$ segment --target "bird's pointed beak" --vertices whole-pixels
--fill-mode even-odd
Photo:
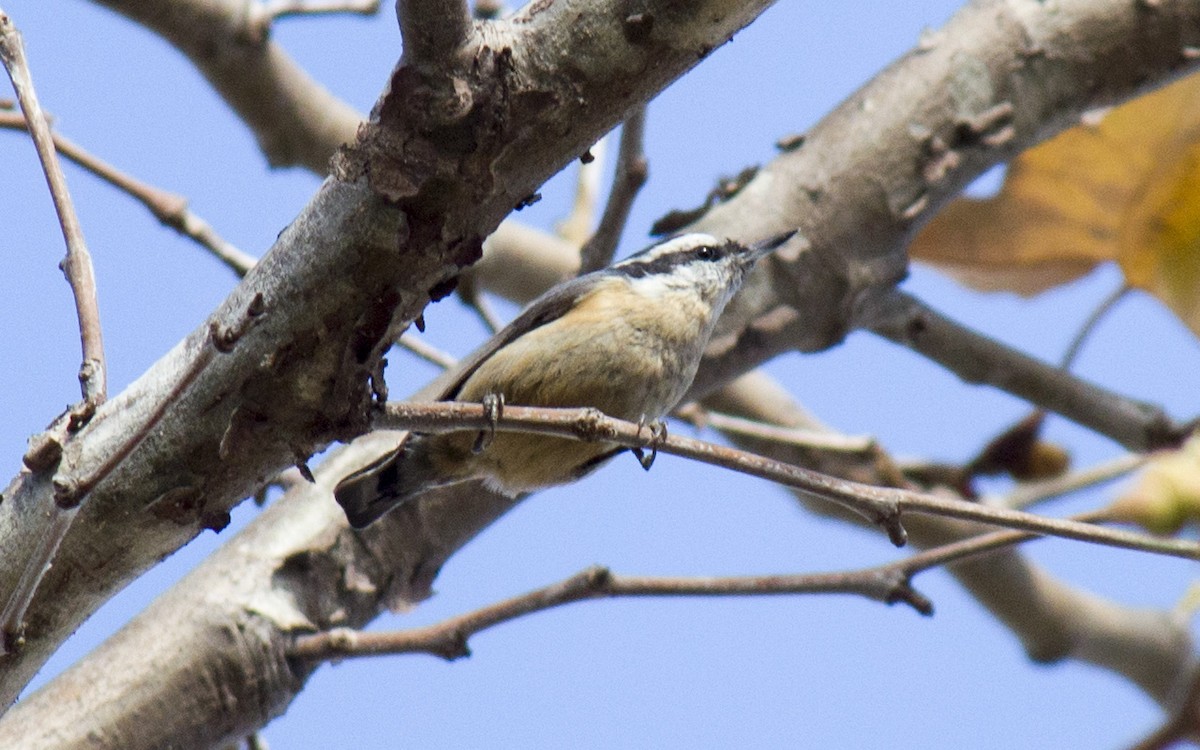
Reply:
[[[781,246],[795,235],[796,235],[798,230],[791,230],[759,241],[749,245],[749,248],[755,258],[760,258]]]

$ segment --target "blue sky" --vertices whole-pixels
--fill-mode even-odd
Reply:
[[[1153,727],[1160,716],[1151,700],[1115,676],[1077,663],[1047,667],[1030,664],[1013,637],[939,571],[916,579],[938,608],[933,619],[847,597],[592,602],[537,615],[479,635],[468,660],[452,664],[421,656],[361,660],[321,669],[289,711],[265,730],[272,747],[666,747],[773,746],[941,747],[1120,747]],[[696,575],[844,570],[891,560],[899,554],[881,536],[809,517],[781,489],[663,455],[648,474],[623,457],[576,486],[538,494],[453,557],[436,584],[438,596],[409,615],[380,618],[376,628],[428,623],[559,579],[595,562],[635,574]],[[111,13],[77,0],[9,0],[2,5],[23,31],[40,96],[63,133],[142,180],[181,193],[223,236],[254,255],[264,252],[319,184],[311,173],[268,170],[251,137],[186,62],[163,42]],[[651,221],[667,211],[696,205],[718,177],[771,158],[777,138],[803,130],[957,8],[956,2],[780,3],[650,106],[647,145],[651,176],[626,231],[622,253],[643,247]],[[31,145],[18,135],[0,132],[0,369],[0,452],[15,473],[26,439],[77,397],[78,341],[69,291],[56,266],[64,250]],[[1020,402],[992,390],[976,388],[869,334],[856,334],[828,353],[782,357],[768,369],[820,418],[850,434],[872,434],[896,455],[959,461],[1026,411]],[[73,167],[67,173],[96,266],[113,393],[121,389],[201,321],[236,283],[226,269],[157,223],[140,206]],[[1136,295],[1120,304],[1083,351],[1077,370],[1106,386],[1162,404],[1177,418],[1200,413],[1194,374],[1200,371],[1200,346],[1153,300]],[[917,268],[905,287],[959,319],[1042,358],[1057,359],[1091,309],[1120,282],[1111,268],[1030,301],[1003,294],[978,296],[927,270]],[[390,6],[375,19],[285,20],[272,33],[319,80],[365,112],[372,105],[398,53],[399,39]],[[1029,544],[1027,553],[1064,579],[1132,605],[1164,609],[1178,601],[1195,572],[1189,563],[1059,541]],[[87,651],[257,513],[246,503],[221,535],[205,534],[105,606],[45,668],[39,683]],[[430,340],[455,354],[467,353],[484,335],[474,317],[449,298],[426,311]],[[1081,466],[1118,453],[1110,442],[1053,418],[1048,436],[1067,445]],[[548,228],[571,201],[569,176],[551,181],[522,219]],[[433,371],[396,353],[388,373],[394,394],[413,390]],[[1054,507],[1064,512],[1091,507],[1099,496],[1086,494]]]

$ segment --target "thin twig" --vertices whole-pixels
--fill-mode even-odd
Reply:
[[[1063,355],[1060,365],[1062,369],[1067,370],[1071,368],[1083,345],[1092,334],[1099,323],[1133,288],[1128,284],[1123,283],[1101,301],[1084,322]]]
[[[931,549],[889,564],[848,572],[734,577],[639,577],[614,574],[607,568],[595,566],[562,581],[430,626],[400,631],[367,633],[341,628],[298,638],[289,651],[293,657],[320,660],[411,653],[427,653],[451,660],[469,655],[468,640],[480,631],[530,614],[579,601],[601,598],[659,596],[771,596],[804,594],[847,593],[890,604],[902,601],[926,616],[933,613],[932,603],[911,585],[911,579],[918,573],[1038,537],[1032,532],[999,530]]]
[[[902,489],[864,485],[770,459],[755,454],[684,437],[670,435],[653,442],[658,451],[689,458],[773,481],[842,504],[884,528],[895,545],[902,545],[907,537],[899,518],[903,512],[922,513],[979,522],[1046,535],[1191,559],[1200,559],[1200,544],[1188,541],[1153,537],[1064,519],[1053,518]],[[524,432],[643,448],[653,441],[642,426],[605,416],[596,409],[550,409],[506,405],[499,419],[485,412],[480,404],[451,402],[429,403],[391,402],[375,419],[375,428],[435,432],[490,429]]]
[[[471,33],[472,23],[469,9],[463,0],[398,0],[396,9],[402,38],[404,60],[418,66],[435,66],[444,61],[465,42]]]
[[[255,4],[256,21],[259,17],[269,24],[278,19],[293,16],[305,16],[339,14],[374,15],[380,8],[380,0],[261,0]]]
[[[648,166],[643,150],[646,110],[644,105],[637,108],[626,120],[623,126],[616,169],[608,201],[598,227],[581,249],[581,274],[603,268],[611,263],[637,194],[648,178]]]
[[[84,406],[77,423],[84,423],[107,396],[106,368],[93,267],[54,146],[49,127],[37,99],[20,34],[4,11],[0,8],[0,55],[16,93],[44,172],[66,244],[67,252],[62,267],[73,292],[81,338],[82,362],[79,373]]]
[[[1179,446],[1191,430],[1190,426],[1177,424],[1159,407],[1122,396],[1090,383],[971,330],[940,314],[916,298],[899,290],[891,290],[888,294],[872,299],[863,316],[867,326],[876,333],[911,349],[950,370],[967,382],[990,384],[1112,438],[1127,448],[1137,452]]]
[[[715,578],[640,577],[616,575],[602,567],[592,567],[562,581],[430,626],[395,632],[367,633],[341,628],[298,638],[289,652],[292,657],[321,660],[389,654],[428,653],[450,660],[468,656],[467,640],[484,629],[536,612],[587,599],[644,596],[731,596],[818,593],[851,593],[886,602],[903,601],[923,613],[931,614],[932,606],[927,599],[909,587],[905,576],[893,564],[864,571],[846,573]]]
[[[474,276],[467,276],[466,278],[460,277],[456,291],[462,302],[475,312],[490,334],[494,334],[503,327],[503,323],[487,301],[483,293],[474,282]]]
[[[711,427],[720,431],[772,442],[816,450],[849,453],[871,453],[879,446],[873,437],[867,436],[850,436],[827,430],[810,429],[795,427],[782,427],[706,409],[693,404],[677,410],[676,415],[698,427]]]
[[[599,197],[600,188],[610,135],[605,135],[592,145],[581,159],[576,172],[575,190],[570,212],[566,217],[556,223],[554,229],[556,235],[577,248],[582,246],[592,234]]]
[[[1119,478],[1140,467],[1150,458],[1143,454],[1131,454],[1120,456],[1112,460],[1047,480],[1021,484],[1005,495],[992,501],[993,504],[1015,509],[1024,509],[1041,502]]]
[[[190,210],[184,197],[142,182],[93,155],[64,136],[54,132],[52,136],[57,151],[79,166],[142,203],[160,222],[203,246],[239,276],[244,276],[256,262],[253,257],[221,238],[209,224]],[[12,112],[0,112],[0,128],[19,130],[27,130],[24,117]]]
[[[400,338],[397,343],[402,347],[422,359],[443,369],[448,369],[457,364],[457,359],[451,355],[435,347],[418,337],[405,333]]]

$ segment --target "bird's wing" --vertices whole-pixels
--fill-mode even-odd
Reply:
[[[439,401],[454,400],[463,385],[485,361],[500,349],[526,333],[560,318],[580,300],[595,288],[595,274],[590,274],[558,285],[534,301],[504,328],[451,369],[432,382],[428,400]]]

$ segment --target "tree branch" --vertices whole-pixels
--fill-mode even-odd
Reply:
[[[714,50],[765,7],[767,0],[709,0],[683,14],[664,4],[651,36],[628,38],[617,1],[564,0],[518,22],[483,25],[458,74],[468,84],[469,107],[462,111],[426,106],[447,93],[401,65],[377,108],[379,120],[363,130],[359,147],[344,154],[337,177],[329,179],[228,299],[205,322],[63,445],[63,470],[85,474],[117,453],[165,394],[173,393],[215,330],[226,345],[168,408],[152,439],[142,442],[91,492],[29,609],[24,649],[0,661],[0,705],[7,705],[54,648],[106,597],[206,528],[219,525],[235,502],[254,494],[263,481],[339,438],[346,439],[365,428],[380,358],[397,334],[477,251],[479,243],[514,205],[608,130],[628,111],[699,62],[697,45]],[[47,520],[40,510],[52,502],[51,476],[30,471],[13,478],[0,505],[0,558],[29,559]],[[466,156],[445,151],[443,138],[460,135],[472,128],[475,149]],[[7,599],[18,583],[19,571],[0,567],[0,595]],[[575,65],[582,77],[564,80],[561,69]],[[180,4],[152,4],[170,17]],[[240,78],[254,78],[252,66],[236,71]],[[410,159],[414,149],[435,159]],[[255,325],[246,327],[247,311],[253,309]],[[191,29],[198,38],[212,30]]]
[[[992,385],[1053,411],[1112,438],[1131,450],[1141,452],[1180,445],[1190,431],[1191,427],[1175,424],[1158,406],[1134,401],[1085,382],[1057,367],[1043,363],[970,330],[939,314],[915,298],[899,290],[876,300],[877,308],[863,314],[880,322],[872,325],[873,331],[932,359],[968,382]]]
[[[266,159],[273,167],[302,166],[323,176],[328,172],[329,159],[340,146],[353,142],[362,117],[354,108],[337,98],[300,68],[276,43],[270,40],[243,0],[93,0],[154,31],[188,57],[235,113],[253,132]]]
[[[946,24],[823,118],[806,136],[757,172],[733,197],[713,207],[688,228],[743,240],[798,227],[808,248],[760,265],[729,308],[690,395],[702,396],[741,373],[783,352],[824,350],[861,325],[872,300],[888,294],[907,271],[906,244],[924,222],[982,172],[1078,121],[1085,112],[1124,100],[1196,69],[1200,61],[1184,51],[1200,44],[1200,6],[1180,0],[1156,1],[1151,12],[1123,0],[1066,0],[1053,6],[1016,5],[998,0],[969,3]],[[1129,424],[1111,425],[1121,434],[1135,433],[1145,419],[1131,412]]]
[[[373,15],[378,12],[381,0],[257,0],[250,7],[250,11],[255,17],[254,22],[260,25],[264,39],[270,27],[277,19],[300,16],[335,15],[340,14]]]
[[[709,578],[628,576],[615,574],[605,567],[594,566],[559,582],[430,626],[399,631],[367,632],[341,628],[299,637],[288,651],[293,658],[326,661],[369,656],[426,653],[452,661],[470,655],[468,640],[480,631],[535,613],[571,603],[599,598],[683,596],[771,596],[805,594],[853,594],[886,604],[905,603],[921,614],[933,615],[933,604],[911,586],[911,578],[921,572],[1035,538],[1036,534],[1020,531],[1001,531],[960,540],[889,564],[849,572]]]
[[[435,69],[457,51],[470,38],[472,21],[469,8],[464,0],[397,0],[396,10],[402,37],[405,61],[417,67]]]
[[[0,56],[15,91],[47,182],[66,245],[66,257],[60,265],[72,290],[80,333],[82,360],[78,373],[83,401],[71,410],[70,418],[62,427],[71,433],[85,426],[107,398],[107,372],[93,266],[55,148],[48,124],[39,104],[20,34],[6,13],[0,8]],[[36,592],[74,519],[73,506],[55,504],[48,521],[40,530],[13,589],[3,599],[4,605],[0,615],[0,654],[6,653],[23,644],[25,616]],[[51,440],[59,443],[61,435]],[[57,463],[57,451],[53,463]]]
[[[623,123],[616,169],[608,201],[598,227],[580,251],[580,274],[603,268],[611,263],[637,194],[648,178],[648,167],[642,145],[644,137],[646,110],[644,106],[635,110]]]
[[[1005,87],[992,93],[1015,102],[1016,136],[1005,149],[1018,149],[1049,133],[1033,123],[1066,124],[1082,111],[1132,94],[1147,82],[1161,82],[1196,62],[1178,59],[1191,40],[1200,10],[1186,3],[1158,2],[1152,18],[1132,18],[1133,3],[1060,2],[1051,10],[1021,6],[1023,16],[1015,23],[1009,3],[972,3],[929,45],[905,58],[811,132],[805,147],[787,153],[705,221],[710,231],[736,236],[759,236],[773,220],[782,228],[802,224],[812,247],[786,264],[772,293],[750,293],[729,322],[697,381],[697,392],[712,392],[717,384],[783,350],[823,347],[846,331],[856,296],[876,283],[890,284],[910,223],[894,220],[889,205],[930,210],[1004,154],[977,146],[931,190],[925,204],[900,202],[925,157],[912,134],[913,122],[955,132],[952,113],[964,111],[949,80],[964,71],[963,60],[979,64],[980,75]],[[178,589],[159,601],[113,642],[13,711],[0,725],[0,741],[57,747],[68,734],[133,738],[149,747],[219,732],[230,734],[280,712],[308,672],[292,672],[272,626],[292,630],[364,623],[386,602],[420,597],[440,566],[466,540],[510,507],[509,502],[472,488],[455,495],[443,493],[395,513],[361,539],[347,535],[328,496],[332,481],[395,444],[388,435],[375,435],[358,442],[355,456],[331,460],[324,485],[288,495]],[[1001,553],[982,564],[957,564],[954,571],[1022,639],[1031,655],[1042,660],[1074,657],[1100,664],[1130,677],[1159,700],[1169,693],[1189,655],[1189,640],[1169,619],[1112,605],[1068,588],[1016,557]],[[201,676],[228,675],[221,688],[256,715],[232,717],[220,705],[176,706],[159,726],[140,720],[167,693],[199,701],[213,692]],[[344,244],[366,254],[365,213],[339,212]],[[103,597],[130,569],[125,561],[103,576],[85,575],[80,579],[92,602]],[[969,533],[968,525],[914,517],[908,525],[914,537]],[[166,550],[179,542],[159,528],[140,537],[105,540],[108,549],[147,544]],[[502,273],[497,284],[520,290],[561,276],[558,266],[545,267],[535,279]],[[184,443],[159,466],[190,465],[197,447]],[[324,289],[346,269],[330,266],[311,289]],[[335,289],[360,310],[353,280]],[[228,608],[212,608],[212,591],[231,591]],[[138,497],[131,494],[131,505],[110,517],[137,518]],[[0,534],[9,528],[10,494],[0,510]],[[89,700],[78,716],[61,709],[82,696]],[[1036,56],[1044,87],[1024,66]],[[856,253],[845,263],[829,251],[840,246]],[[321,238],[328,221],[300,225]],[[322,382],[323,360],[317,360],[308,382]],[[259,470],[228,466],[230,477],[245,477]],[[394,235],[386,230],[377,240],[395,251]],[[129,697],[118,706],[99,697],[116,693]],[[64,595],[66,607],[78,606],[78,590]],[[173,656],[157,662],[147,643]],[[207,593],[188,607],[186,591]],[[374,269],[388,268],[387,255],[379,255]],[[270,261],[262,277],[280,272]],[[1020,581],[1021,597],[1005,586]],[[826,281],[837,294],[819,292]],[[796,307],[776,295],[785,290]],[[288,342],[309,340],[292,332]],[[302,324],[301,331],[327,330]]]
[[[295,658],[324,661],[345,658],[422,652],[453,660],[470,655],[467,643],[470,637],[483,630],[537,612],[580,601],[599,598],[663,596],[741,596],[849,593],[886,603],[904,602],[922,614],[932,614],[932,604],[909,585],[907,576],[901,565],[894,564],[850,573],[811,574],[716,578],[673,578],[617,575],[602,567],[592,567],[560,582],[427,627],[391,632],[364,632],[340,629],[299,637],[289,652]]]
[[[161,223],[200,244],[241,278],[256,263],[254,258],[225,240],[204,220],[189,209],[187,199],[180,195],[163,190],[128,175],[90,153],[64,136],[55,132],[51,136],[58,152],[89,172],[132,197],[148,209]],[[14,113],[0,111],[0,128],[26,131],[27,127],[24,117]]]
[[[985,558],[961,561],[949,566],[949,571],[980,603],[1019,638],[1030,659],[1043,664],[1072,659],[1095,665],[1125,677],[1161,704],[1171,708],[1181,689],[1197,674],[1193,642],[1188,626],[1172,613],[1131,607],[1107,600],[1062,582],[1012,549],[996,551]],[[812,426],[812,420],[783,389],[771,387],[768,378],[753,372],[732,383],[711,399],[711,407],[784,426]],[[816,452],[773,442],[732,435],[733,443],[790,463],[819,461],[824,470],[851,474],[873,483],[886,482],[895,469],[881,456],[874,471],[860,463],[845,463],[846,454]],[[905,520],[913,543],[928,550],[987,533],[986,526],[945,518],[915,515]],[[809,511],[864,526],[862,517],[797,491],[794,495]]]
[[[107,399],[106,368],[94,273],[91,260],[60,164],[57,158],[53,139],[36,95],[20,34],[5,13],[0,8],[0,56],[14,88],[45,176],[66,244],[66,257],[62,265],[73,294],[80,332],[83,359],[79,372],[84,404],[75,418],[75,429],[87,422],[93,411]]]
[[[611,443],[629,448],[648,448],[759,477],[843,504],[884,528],[899,547],[907,536],[900,523],[902,513],[924,513],[1003,526],[1008,528],[1191,559],[1200,559],[1200,543],[1147,536],[1061,519],[1056,519],[914,491],[860,484],[746,452],[675,435],[653,440],[642,426],[610,417],[594,409],[556,409],[506,405],[498,419],[493,419],[481,404],[454,402],[421,403],[391,402],[375,420],[377,430],[409,430],[430,433],[497,429],[568,438],[582,441]]]

